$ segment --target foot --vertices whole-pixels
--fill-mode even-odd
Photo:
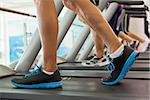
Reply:
[[[105,66],[109,64],[109,60],[108,59],[105,55],[100,58],[98,58],[95,56],[97,55],[93,56],[94,57],[89,60],[85,62],[82,62],[82,65],[85,66]]]
[[[39,69],[36,69],[28,74],[27,73],[24,77],[20,78],[16,78],[11,80],[12,84],[19,88],[57,88],[62,86],[64,84],[61,82],[61,78],[60,75],[59,70],[56,70],[53,74],[49,75],[43,72],[41,68],[37,68]]]
[[[99,6],[100,5],[100,1],[98,0],[90,0],[95,6]]]
[[[107,78],[103,78],[102,84],[107,85],[114,85],[121,81],[125,76],[126,74],[129,70],[131,66],[134,62],[137,56],[138,56],[138,52],[134,50],[129,47],[125,46],[122,55],[114,59],[113,60],[110,64],[110,66],[114,68],[114,69],[111,73],[111,75]]]
[[[128,45],[135,50],[136,50],[140,43],[139,41],[132,41],[134,42]]]
[[[137,51],[141,53],[144,53],[147,49],[150,43],[146,41],[144,43],[140,43],[138,47],[137,46]]]

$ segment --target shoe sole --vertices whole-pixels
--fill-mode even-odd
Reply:
[[[132,52],[132,53],[128,58],[123,67],[122,70],[117,79],[111,82],[102,82],[103,85],[111,85],[109,86],[114,85],[121,81],[124,77],[124,75],[125,77],[127,73],[131,67],[134,62],[136,58],[139,54],[137,51],[136,51]]]
[[[50,89],[51,87],[51,89],[61,87],[63,86],[63,82],[55,82],[45,83],[35,84],[29,85],[19,84],[12,82],[13,85],[19,88],[23,88],[34,89],[32,88],[37,89],[41,89],[39,88],[43,89],[42,88]]]

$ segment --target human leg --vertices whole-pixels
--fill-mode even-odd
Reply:
[[[96,55],[99,59],[100,58],[104,55],[104,49],[105,45],[103,41],[102,36],[101,38],[99,34],[96,34],[96,33],[93,29],[89,27],[84,19],[84,18],[81,17],[83,16],[79,16],[79,20],[83,22],[83,23],[87,25],[87,27],[88,27],[91,29],[93,36],[95,46],[96,50]],[[75,11],[77,10],[72,10]],[[72,9],[74,9],[73,7]],[[71,9],[71,6],[70,7]]]
[[[34,0],[36,1],[37,15],[38,13],[39,26],[41,41],[43,49],[44,63],[44,69],[48,71],[52,71],[52,72],[56,70],[57,69],[56,64],[56,60],[57,42],[58,26],[58,22],[57,15],[54,3],[54,0],[42,0],[45,2],[43,2],[39,0]],[[50,10],[47,10],[48,9]]]
[[[121,46],[121,43],[120,43],[115,35],[107,22],[104,18],[102,14],[95,5],[94,5],[88,0],[83,0],[85,1],[79,0],[62,0],[64,1],[66,6],[71,9],[73,9],[69,6],[72,5],[75,9],[74,11],[81,16],[82,16],[82,17],[87,24],[98,34],[102,37],[105,43],[109,48],[111,53],[113,52]]]
[[[104,49],[105,45],[102,38],[97,34],[93,31],[92,31],[95,44],[96,50],[96,55],[99,59],[100,58],[104,55]]]
[[[128,43],[132,43],[133,39],[127,35],[123,32],[120,31],[118,35],[120,38],[121,36],[121,40],[122,39],[128,42]]]
[[[54,3],[54,0],[35,0],[36,7],[37,9],[39,24],[40,36],[42,44],[43,50],[44,59],[44,63],[43,68],[37,66],[38,68],[27,74],[22,78],[20,79],[13,79],[12,82],[16,87],[27,88],[56,88],[62,86],[62,84],[60,74],[56,66],[56,53],[57,39],[58,27],[58,23],[56,11]],[[48,9],[50,10],[47,10]]]
[[[140,41],[138,42],[144,43],[144,39],[142,38],[138,35],[134,33],[130,32],[126,33],[129,34],[127,35],[134,39]]]
[[[150,43],[150,40],[145,39],[147,40],[145,40],[137,34],[130,32],[127,33],[127,34],[134,39],[140,42],[138,44],[136,47],[137,51],[138,51],[142,53],[146,51]]]
[[[82,65],[87,66],[105,66],[109,64],[109,61],[107,56],[106,55],[107,51],[104,51],[105,47],[105,45],[103,41],[102,36],[101,38],[99,34],[95,34],[97,33],[91,28],[92,34],[93,34],[93,38],[95,46],[95,51],[94,52],[95,54],[88,58],[91,58],[86,61],[84,61],[83,60]],[[87,24],[85,20],[83,20],[85,19],[81,17],[83,16],[79,16],[79,20],[83,22],[85,24],[90,28]],[[76,12],[75,7],[70,6],[69,8],[70,8],[74,9],[72,10]]]
[[[104,79],[102,83],[106,85],[113,85],[117,83],[122,80],[124,76],[125,76],[132,64],[135,60],[135,59],[138,54],[137,52],[130,48],[126,46],[123,46],[119,41],[112,30],[107,22],[102,15],[102,14],[92,3],[87,0],[62,0],[66,2],[66,6],[71,9],[70,4],[74,6],[75,6],[76,10],[75,12],[84,18],[85,22],[97,33],[95,34],[99,34],[102,38],[107,47],[109,48],[111,55],[110,55],[113,60],[111,64],[111,67],[114,68],[114,69],[111,74],[111,77]]]
[[[99,67],[108,65],[110,63],[108,57],[107,58],[108,51],[107,53],[107,48],[105,48],[105,46],[101,37],[100,38],[98,34],[97,34],[93,31],[92,30],[95,45],[94,54],[95,55],[90,56],[88,60],[82,62],[82,65],[85,66],[95,66]]]

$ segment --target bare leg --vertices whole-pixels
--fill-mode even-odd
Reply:
[[[58,26],[58,22],[57,15],[54,3],[54,0],[35,0],[35,2],[37,10],[38,17],[39,23],[39,27],[41,40],[43,49],[44,61],[44,69],[47,71],[52,72],[56,70],[57,69],[56,64],[56,52],[57,40]]]
[[[125,40],[129,43],[130,43],[134,40],[132,38],[127,35],[123,32],[120,31],[118,35],[120,36],[118,37],[120,37],[124,40]]]
[[[104,78],[103,77],[102,84],[107,85],[113,85],[117,83],[122,80],[125,76],[127,72],[131,66],[135,59],[138,54],[139,53],[135,51],[127,46],[123,46],[117,38],[113,31],[106,20],[104,18],[102,15],[102,13],[88,0],[62,0],[64,1],[66,6],[71,9],[70,5],[74,6],[75,10],[76,13],[83,17],[85,22],[97,33],[95,34],[99,34],[100,38],[101,36],[103,40],[106,45],[110,50],[110,57],[113,59],[110,67],[112,67],[109,69],[113,70],[110,75],[110,77]]]
[[[143,38],[142,38],[138,35],[134,33],[128,32],[127,34],[134,39],[140,41],[141,43],[145,42]]]
[[[99,59],[100,58],[104,55],[104,43],[102,39],[99,34],[95,34],[97,33],[91,29],[93,34],[95,44],[96,50],[96,55]],[[81,15],[79,18],[84,24],[87,24],[82,17]],[[88,27],[89,27],[89,26],[88,25]]]
[[[97,34],[92,30],[93,35],[96,49],[96,55],[99,59],[100,58],[104,55],[104,43],[101,37],[100,38],[98,34]]]
[[[69,8],[72,9],[72,7],[76,9],[75,10],[73,9],[75,12],[81,16],[83,17],[86,22],[96,33],[97,34],[99,34],[102,38],[104,42],[108,47],[110,49],[110,53],[113,53],[114,52],[122,45],[117,38],[113,31],[110,27],[108,23],[104,18],[102,14],[97,7],[96,7],[88,0],[63,0],[65,5]]]

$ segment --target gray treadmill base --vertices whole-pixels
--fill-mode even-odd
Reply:
[[[12,75],[15,75],[16,73],[16,72],[7,66],[3,65],[0,65],[0,78]]]
[[[60,70],[62,78],[63,77],[79,77],[77,78],[81,77],[84,78],[82,77],[89,78],[97,78],[108,77],[110,73],[106,71],[92,70]],[[138,79],[141,80],[139,79],[144,80],[150,80],[150,72],[148,71],[129,71],[125,77],[125,79]]]
[[[67,62],[65,63],[58,64],[59,69],[64,70],[104,70],[106,66],[98,67],[100,66],[83,66],[80,62],[76,62],[70,63]],[[148,63],[134,63],[132,66],[131,70],[134,71],[150,71],[150,64]]]
[[[105,86],[100,83],[100,79],[98,78],[78,78],[64,77],[63,79],[64,85],[62,88],[54,89],[19,89],[14,87],[10,82],[11,79],[15,77],[8,77],[10,78],[5,78],[0,80],[0,98],[3,100],[12,100],[10,99],[18,100],[16,99],[23,100],[79,100],[77,99],[82,100],[148,100],[149,98],[149,80],[132,80],[124,79],[121,83],[114,86]]]
[[[115,2],[126,5],[143,5],[144,3],[144,1],[142,0],[108,0],[111,2],[109,3],[114,2]]]
[[[147,52],[140,54],[138,58],[136,59],[141,60],[150,60],[150,51],[147,51]]]

